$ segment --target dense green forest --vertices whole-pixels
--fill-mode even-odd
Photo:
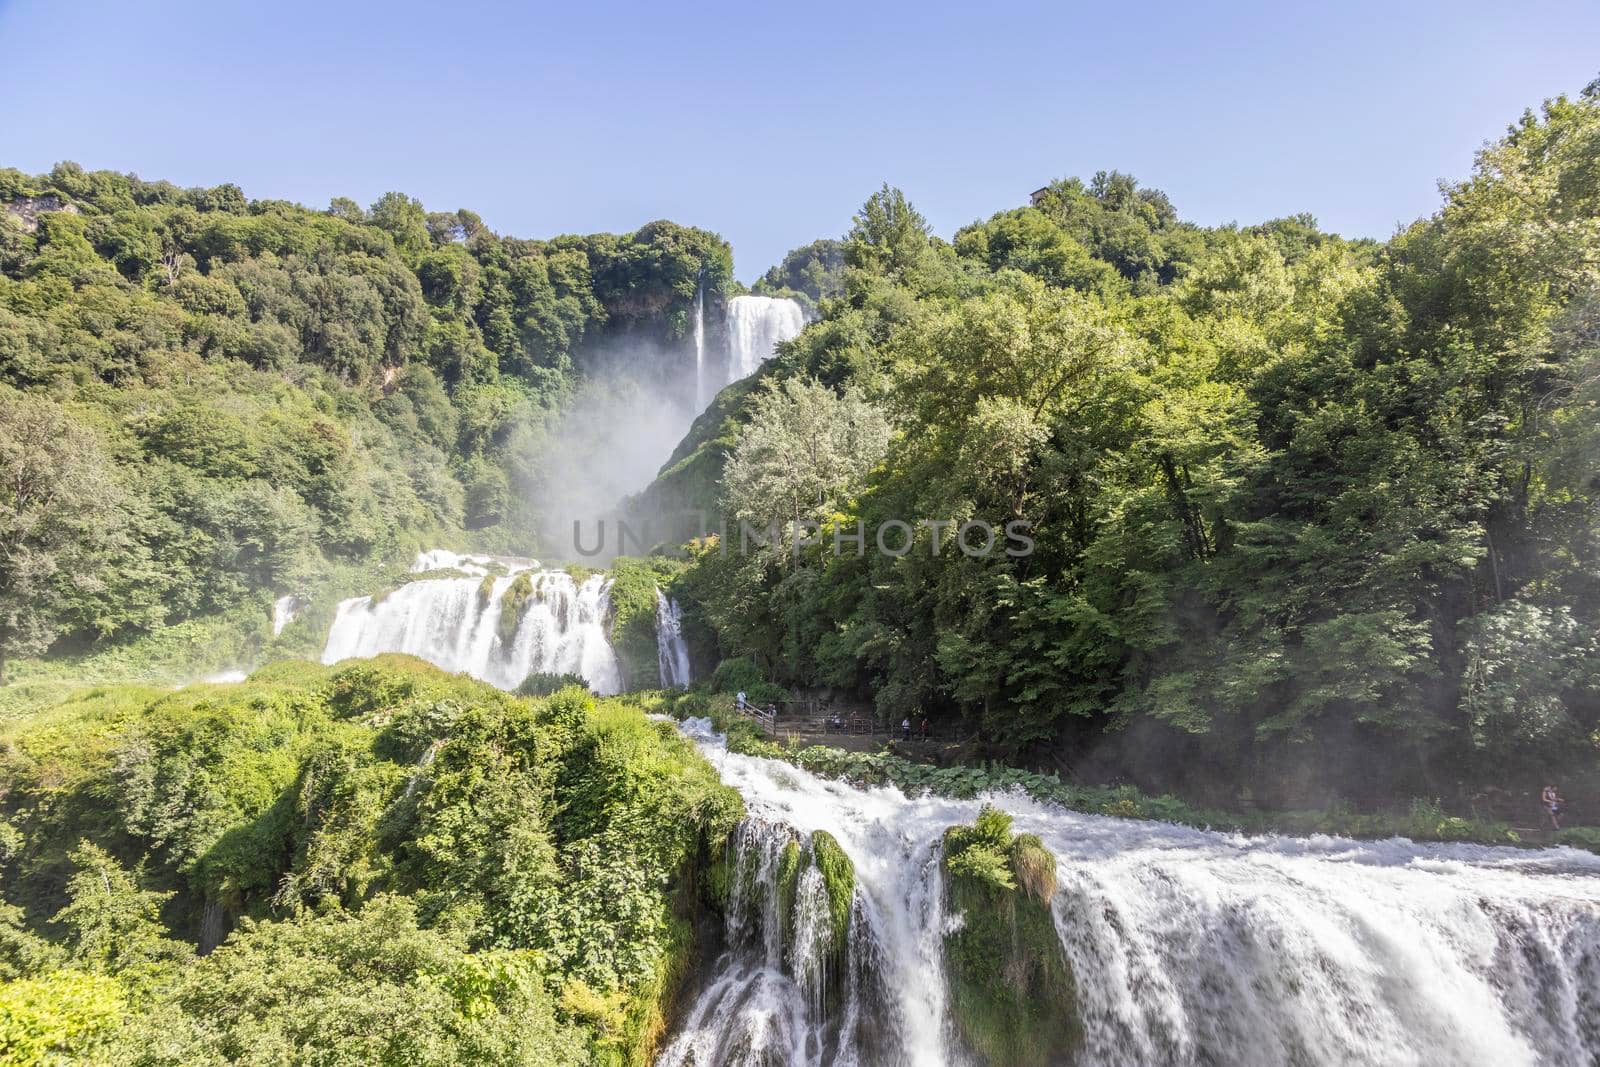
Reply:
[[[112,644],[194,620],[229,618],[223,627],[194,623],[185,641],[213,646],[259,638],[273,593],[320,594],[369,563],[405,557],[423,543],[533,552],[531,503],[548,472],[541,462],[561,409],[586,382],[603,378],[621,346],[636,360],[662,359],[684,344],[697,288],[715,310],[733,287],[729,246],[714,234],[659,221],[630,234],[527,241],[497,236],[472,211],[430,212],[401,194],[387,194],[366,210],[342,198],[322,212],[279,201],[247,200],[238,188],[188,189],[64,163],[42,177],[0,170],[0,471],[0,675],[15,658]]]
[[[798,252],[763,283],[810,293],[822,316],[758,375],[719,396],[641,500],[651,506],[720,508],[728,535],[696,543],[694,567],[678,584],[724,656],[750,657],[771,680],[868,696],[890,721],[923,713],[978,740],[982,750],[1229,800],[1244,789],[1277,804],[1412,794],[1467,799],[1480,789],[1556,773],[1593,791],[1600,720],[1600,411],[1600,82],[1575,99],[1553,99],[1480,153],[1474,174],[1445,188],[1442,209],[1381,244],[1323,234],[1308,215],[1209,230],[1183,222],[1166,196],[1116,172],[1049,184],[1030,203],[938,239],[901,192],[885,186],[857,214],[836,261],[822,244]],[[969,557],[952,540],[965,521],[1029,523],[1032,554]],[[819,524],[821,545],[737,552],[737,521]],[[899,556],[873,550],[873,531],[894,519],[917,525],[914,549]],[[925,520],[949,521],[936,555]],[[866,552],[834,542],[866,529]]]

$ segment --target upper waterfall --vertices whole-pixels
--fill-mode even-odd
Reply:
[[[703,410],[707,401],[704,376],[705,369],[704,290],[703,285],[697,288],[692,332],[695,351],[695,411]]]
[[[973,820],[985,800],[1011,813],[1017,832],[1036,834],[1057,858],[1057,888],[1049,910],[1074,975],[1082,1047],[1056,1050],[1064,1061],[1100,1064],[1473,1064],[1482,1066],[1593,1063],[1600,1052],[1600,857],[1582,852],[1327,838],[1247,837],[1074,812],[999,792],[971,800],[908,798],[892,787],[863,789],[817,777],[784,762],[730,753],[703,719],[684,727],[744,798],[749,816],[732,841],[727,946],[657,1063],[661,1067],[747,1063],[778,1065],[966,1065],[972,1061],[954,1028],[942,939],[963,916],[950,913],[939,872],[944,830]],[[837,840],[856,868],[847,955],[837,996],[819,999],[798,895],[806,882],[782,881],[783,855],[823,830]]]
[[[420,555],[414,570],[456,569],[484,571],[485,577],[422,579],[411,582],[381,598],[359,597],[340,602],[322,657],[324,663],[391,652],[410,653],[450,671],[467,673],[504,689],[514,689],[532,672],[580,674],[597,693],[610,694],[622,690],[621,667],[608,638],[610,580],[596,574],[578,583],[563,571],[534,570],[532,561],[513,563],[501,577],[487,577],[487,567],[504,561],[436,552]],[[501,624],[507,610],[521,613],[514,626]]]
[[[735,296],[728,301],[726,322],[729,348],[728,384],[751,374],[774,353],[777,345],[798,335],[805,326],[805,316],[800,304],[792,299],[749,295]]]

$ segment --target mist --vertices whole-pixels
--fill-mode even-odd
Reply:
[[[611,380],[597,379],[585,384],[550,432],[538,464],[542,472],[531,502],[538,521],[537,535],[541,554],[552,559],[602,565],[618,554],[616,521],[622,499],[648,486],[698,413],[691,399],[677,389],[629,376]],[[601,552],[595,552],[602,521],[606,532]],[[582,530],[575,541],[574,523]]]
[[[536,517],[539,552],[551,560],[603,565],[619,554],[647,552],[651,545],[632,538],[622,546],[618,526],[624,500],[650,485],[694,421],[723,387],[754,372],[780,344],[796,336],[804,326],[804,312],[794,300],[740,295],[727,302],[727,322],[707,331],[700,300],[688,336],[673,344],[638,333],[621,335],[583,353],[584,383],[548,432],[534,467],[540,472],[529,502]],[[649,539],[651,532],[635,521],[637,535]]]

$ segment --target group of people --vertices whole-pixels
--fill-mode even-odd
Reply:
[[[919,735],[920,740],[927,741],[930,736],[930,723],[928,717],[924,715],[920,718]],[[904,741],[910,741],[912,737],[912,723],[909,717],[904,717],[901,726]]]
[[[769,703],[765,709],[749,702],[745,691],[740,690],[735,695],[736,709],[741,713],[752,712],[776,717],[776,704]],[[928,741],[931,735],[931,726],[929,718],[925,714],[921,718],[917,728],[919,740]],[[844,720],[839,712],[833,711],[827,721],[829,729],[835,732],[842,732],[846,726]],[[900,723],[903,740],[910,741],[913,735],[913,723],[908,715]]]

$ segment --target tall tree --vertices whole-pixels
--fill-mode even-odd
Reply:
[[[75,592],[93,592],[99,585],[98,565],[102,554],[120,544],[120,493],[93,433],[76,423],[59,404],[0,385],[0,684],[8,659],[43,652],[65,628]]]

